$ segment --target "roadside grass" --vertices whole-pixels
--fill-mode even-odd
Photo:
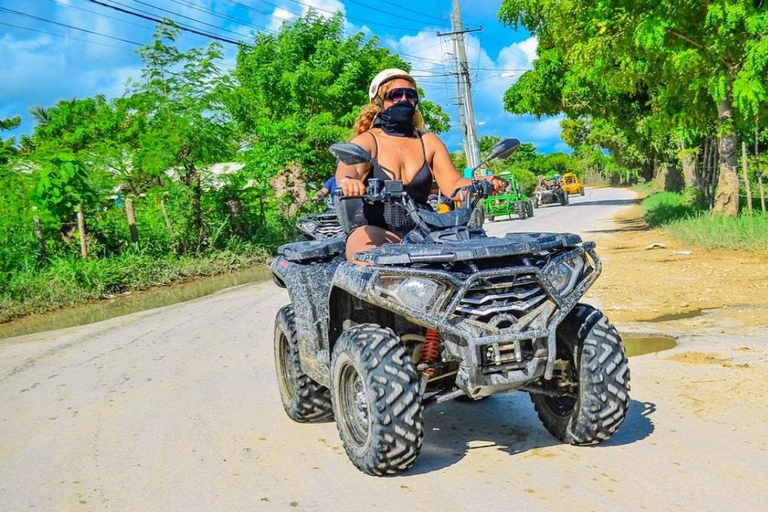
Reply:
[[[47,267],[23,269],[11,276],[4,285],[0,285],[0,324],[18,317],[86,303],[109,295],[191,280],[195,278],[229,273],[246,269],[267,261],[269,255],[265,250],[255,249],[246,253],[223,251],[200,256],[173,256],[159,257],[138,252],[126,253],[110,258],[98,259],[94,258],[82,259],[75,257],[53,259]]]
[[[722,249],[743,250],[768,253],[768,215],[760,213],[743,213],[737,217],[728,217],[700,209],[695,204],[693,197],[685,194],[661,192],[648,196],[642,203],[645,219],[650,226],[662,228],[671,236],[687,244],[710,249]]]

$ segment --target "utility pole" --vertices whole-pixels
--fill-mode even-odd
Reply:
[[[464,39],[459,0],[453,0],[452,24],[454,41],[456,49],[457,67],[457,87],[460,91],[458,96],[462,97],[461,89],[463,89],[463,101],[464,118],[463,125],[465,144],[465,148],[468,165],[473,168],[480,164],[480,156],[478,147],[473,104],[472,100],[469,67],[467,61]],[[462,87],[458,86],[460,81]]]
[[[468,139],[467,126],[464,113],[464,100],[462,96],[461,83],[459,79],[460,74],[459,67],[459,62],[454,50],[453,58],[454,57],[455,70],[457,95],[456,98],[458,108],[460,125],[462,131],[464,152],[468,165],[470,161],[469,156],[471,149],[468,143]],[[455,34],[454,36],[453,35],[455,41]]]

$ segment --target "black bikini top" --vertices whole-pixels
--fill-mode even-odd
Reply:
[[[408,184],[403,183],[403,190],[418,203],[426,204],[431,192],[433,177],[432,172],[427,162],[426,151],[421,132],[417,132],[419,138],[421,142],[424,158],[424,163]],[[373,171],[368,176],[384,180],[390,180],[394,178],[395,173],[376,162],[373,166]],[[369,132],[373,138],[376,150],[374,157],[378,157],[378,142],[376,136],[371,132]]]

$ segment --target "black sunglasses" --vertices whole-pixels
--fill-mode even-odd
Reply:
[[[384,99],[391,101],[400,101],[404,98],[409,101],[414,102],[418,102],[418,93],[415,89],[411,88],[395,88],[390,90],[385,94]]]

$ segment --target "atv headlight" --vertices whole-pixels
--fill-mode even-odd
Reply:
[[[573,289],[584,267],[584,261],[583,256],[579,255],[573,258],[557,263],[552,269],[547,272],[547,277],[551,284],[559,294],[565,296]]]
[[[313,233],[317,227],[317,223],[313,221],[307,220],[303,220],[298,223],[298,227],[303,231],[309,234]]]
[[[441,300],[446,290],[446,285],[429,279],[414,277],[380,276],[373,285],[374,292],[381,296],[392,299],[404,307],[422,313],[426,313],[440,306]]]

